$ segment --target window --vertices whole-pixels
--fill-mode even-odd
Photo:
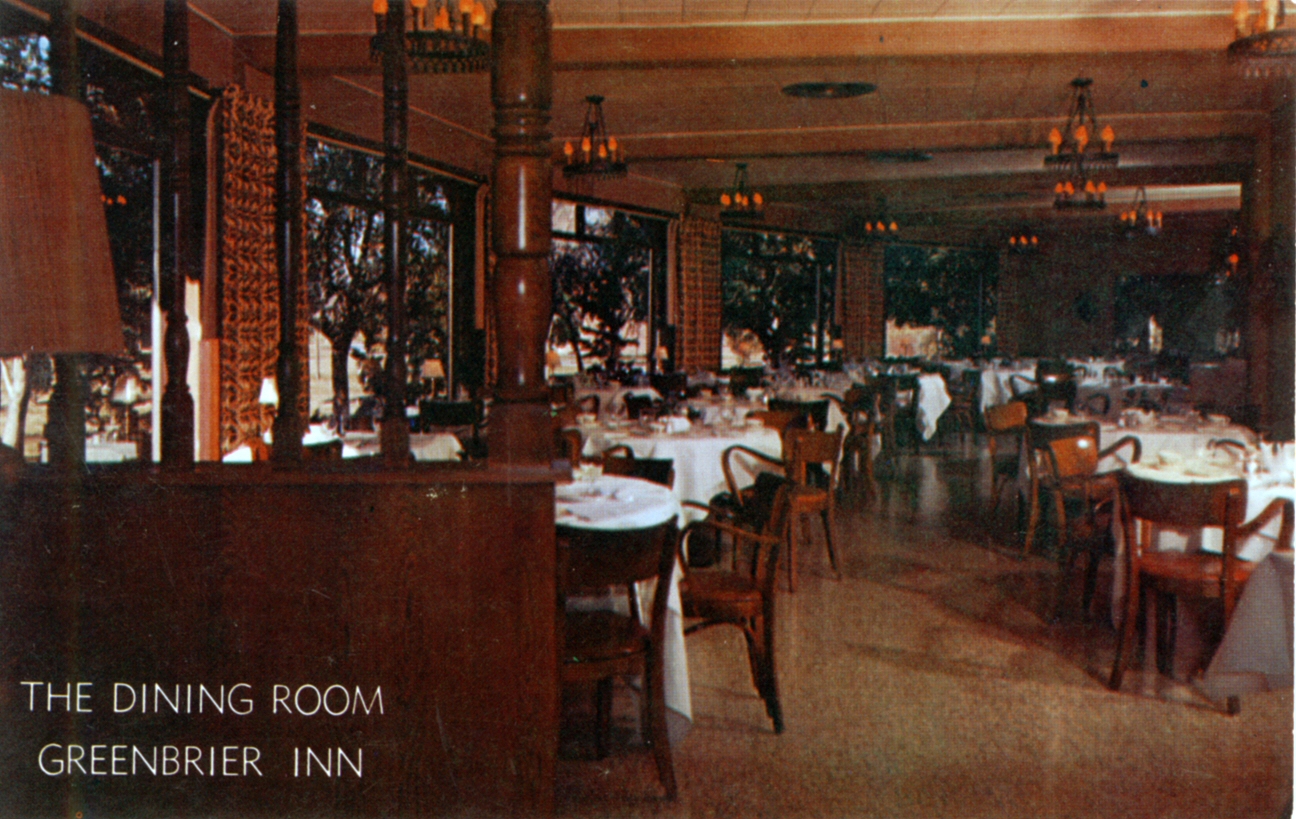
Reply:
[[[312,328],[320,335],[311,346],[311,406],[314,413],[331,403],[331,414],[340,417],[351,414],[352,392],[368,391],[373,399],[380,395],[387,336],[387,295],[383,280],[384,217],[382,207],[382,157],[319,139],[307,139],[307,280]],[[411,202],[407,222],[406,278],[408,402],[431,394],[442,385],[424,376],[424,362],[443,361],[449,348],[447,313],[449,304],[451,227],[448,199],[443,185],[429,171],[411,166]],[[353,358],[358,365],[354,373],[349,365]]]
[[[886,353],[888,357],[967,358],[992,352],[995,344],[996,291],[998,274],[998,256],[992,251],[940,246],[889,245],[885,252],[884,298],[887,326]]]
[[[552,204],[554,237],[551,261],[553,280],[553,303],[549,347],[550,375],[566,375],[598,366],[609,372],[651,368],[650,356],[663,315],[665,221],[610,208],[556,201]]]
[[[769,366],[822,364],[830,355],[834,309],[837,245],[833,241],[796,235],[735,231],[725,231],[722,236],[722,367]]]

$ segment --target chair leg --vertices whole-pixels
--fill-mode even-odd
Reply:
[[[1087,560],[1082,597],[1082,616],[1085,622],[1089,622],[1092,618],[1091,611],[1096,589],[1098,569],[1101,558],[1101,549],[1096,545],[1091,545],[1087,554]]]
[[[826,544],[831,566],[837,579],[841,579],[841,573],[838,564],[833,544],[832,536],[835,520],[835,516],[831,506],[821,512]]]
[[[775,733],[782,733],[784,729],[783,717],[778,697],[777,684],[774,666],[772,617],[760,616],[753,619],[744,629],[748,647],[749,658],[755,686],[764,703],[767,714],[772,720]]]
[[[1031,491],[1029,501],[1029,511],[1026,531],[1022,551],[1023,555],[1029,555],[1032,551],[1034,536],[1039,522],[1040,514],[1038,492]]]
[[[1174,660],[1177,626],[1177,599],[1175,595],[1163,592],[1156,595],[1156,637],[1157,667],[1159,672],[1167,676],[1174,676]]]
[[[651,747],[660,780],[666,793],[667,799],[674,800],[677,795],[677,785],[673,767],[672,753],[670,745],[664,697],[664,670],[661,663],[650,660],[645,674],[646,690],[644,694],[647,707],[646,736]]]
[[[595,700],[596,715],[595,724],[595,737],[596,759],[605,759],[608,754],[608,740],[610,732],[612,704],[613,698],[613,679],[609,677],[599,680],[596,685]]]
[[[1130,579],[1126,591],[1126,612],[1118,638],[1112,672],[1108,684],[1109,689],[1119,692],[1127,662],[1126,652],[1133,649],[1135,622],[1140,609],[1139,602],[1140,587],[1138,575],[1134,574]]]

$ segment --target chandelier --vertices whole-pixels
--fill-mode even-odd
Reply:
[[[1110,125],[1098,130],[1091,91],[1092,80],[1088,78],[1077,78],[1071,81],[1072,97],[1064,129],[1053,128],[1048,136],[1052,151],[1044,160],[1045,167],[1059,170],[1063,176],[1054,186],[1054,206],[1059,209],[1101,209],[1105,207],[1106,184],[1091,177],[1092,171],[1116,168],[1120,155],[1111,150],[1116,135]],[[1097,147],[1095,136],[1101,141],[1101,151]]]
[[[725,219],[759,219],[763,214],[764,199],[761,193],[748,190],[747,163],[736,163],[734,181],[730,190],[723,192],[720,197],[721,217]]]
[[[894,219],[890,220],[880,218],[876,220],[866,220],[864,224],[865,234],[877,237],[886,237],[888,234],[893,235],[897,233],[900,229],[898,223]]]
[[[603,96],[591,95],[586,97],[587,107],[579,150],[569,141],[565,142],[563,149],[565,161],[563,172],[566,177],[586,176],[623,177],[627,172],[624,154],[615,138],[608,135],[602,109]]]
[[[1035,234],[1024,231],[1022,233],[1010,235],[1008,239],[1009,250],[1012,252],[1022,253],[1035,251],[1039,249],[1039,237]]]
[[[1252,20],[1248,0],[1237,0],[1233,12],[1235,39],[1227,49],[1230,58],[1246,77],[1260,78],[1296,76],[1296,29],[1282,27],[1285,19],[1285,6],[1282,0],[1263,0],[1260,5],[1260,13]]]
[[[1140,186],[1136,191],[1130,209],[1122,212],[1119,216],[1117,230],[1127,238],[1132,238],[1141,233],[1155,236],[1159,233],[1162,226],[1163,212],[1149,210],[1146,189]]]
[[[470,73],[483,71],[490,66],[490,47],[483,30],[488,19],[482,2],[471,0],[434,0],[431,25],[428,21],[429,0],[409,0],[411,25],[404,33],[404,48],[412,70],[424,73]],[[373,0],[373,7],[377,32],[371,40],[371,59],[380,60],[388,18],[388,0]]]

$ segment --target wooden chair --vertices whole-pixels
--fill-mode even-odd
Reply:
[[[1063,424],[1046,424],[1029,420],[1027,428],[1028,460],[1030,483],[1028,494],[1029,508],[1023,553],[1030,555],[1041,514],[1041,495],[1046,493],[1054,495],[1060,556],[1065,550],[1067,534],[1066,499],[1078,500],[1088,508],[1097,503],[1114,501],[1117,488],[1114,473],[1096,474],[1098,462],[1125,447],[1132,447],[1134,463],[1141,457],[1141,442],[1136,437],[1127,435],[1105,449],[1099,450],[1100,430],[1098,422],[1092,421]],[[1060,462],[1050,446],[1053,441],[1086,438],[1089,444],[1074,444],[1074,452],[1069,452]]]
[[[1087,563],[1082,599],[1082,611],[1087,619],[1095,588],[1098,564],[1104,551],[1111,528],[1117,489],[1117,479],[1114,473],[1097,474],[1098,460],[1127,445],[1133,449],[1131,464],[1141,457],[1141,442],[1133,436],[1126,436],[1106,451],[1099,453],[1097,431],[1087,428],[1085,434],[1050,440],[1046,446],[1035,449],[1036,455],[1043,453],[1047,459],[1047,470],[1036,470],[1039,480],[1038,488],[1045,488],[1054,498],[1058,532],[1058,580],[1054,610],[1055,616],[1060,614],[1066,587],[1076,558],[1070,523],[1078,530],[1074,539],[1087,544]],[[1068,501],[1080,504],[1082,515],[1068,521],[1066,506]]]
[[[579,465],[583,460],[582,456],[584,444],[584,437],[578,428],[556,426],[554,430],[554,453],[556,458],[560,460],[566,460],[574,467]]]
[[[641,478],[671,488],[674,484],[675,473],[673,467],[673,459],[636,458],[633,451],[628,445],[618,444],[601,453],[604,474]]]
[[[643,681],[640,715],[641,732],[653,755],[659,778],[668,798],[674,799],[677,792],[666,721],[663,666],[666,612],[677,548],[677,533],[674,521],[643,529],[602,531],[558,526],[558,566],[559,616],[562,623],[561,674],[563,684],[595,684],[598,714],[596,740],[600,757],[606,756],[606,736],[610,720],[613,681],[617,676],[640,675]],[[646,625],[640,618],[635,599],[631,597],[627,616],[611,611],[568,611],[567,598],[579,594],[606,594],[608,588],[632,589],[641,581],[656,581]]]
[[[1074,367],[1068,361],[1043,359],[1037,363],[1035,382],[1044,411],[1048,410],[1055,402],[1064,405],[1068,411],[1073,411],[1077,393]]]
[[[1241,543],[1278,517],[1282,517],[1276,548],[1292,549],[1293,507],[1290,500],[1274,499],[1254,520],[1244,523],[1247,504],[1247,485],[1245,479],[1208,483],[1162,483],[1122,473],[1119,480],[1121,515],[1125,546],[1126,608],[1108,688],[1119,689],[1127,663],[1127,652],[1133,650],[1136,624],[1142,610],[1145,590],[1154,590],[1162,596],[1157,610],[1173,611],[1174,595],[1183,594],[1222,601],[1225,627],[1230,620],[1239,595],[1254,565],[1237,557]],[[1209,526],[1223,528],[1223,553],[1157,551],[1153,541],[1160,527],[1197,528]],[[1172,623],[1159,642],[1164,651],[1158,651],[1158,665],[1163,672],[1169,671],[1173,629]],[[1230,713],[1237,713],[1237,700],[1231,697],[1228,706]]]
[[[784,723],[778,692],[774,653],[775,605],[778,561],[781,546],[788,536],[792,486],[781,486],[773,499],[764,524],[758,532],[712,516],[690,524],[680,533],[680,565],[685,567],[680,591],[684,617],[699,620],[686,628],[685,635],[716,625],[731,625],[740,628],[746,641],[753,682],[763,701],[776,733],[783,733]],[[729,568],[691,569],[687,554],[689,541],[707,531],[716,538],[725,533],[733,539],[734,551]]]
[[[791,412],[801,414],[808,419],[808,427],[822,431],[826,429],[829,404],[829,398],[810,401],[787,400],[774,398],[768,401],[768,410],[772,412]]]
[[[991,463],[993,500],[989,519],[993,519],[999,505],[1004,487],[1016,485],[1020,477],[1020,468],[1026,436],[1028,411],[1025,402],[1012,401],[1006,404],[989,407],[984,411],[983,416],[988,438],[988,450]],[[1005,438],[1011,445],[1003,455],[999,455],[999,449]]]
[[[601,406],[601,400],[598,394],[590,394],[581,397],[573,402],[576,408],[579,413],[597,415],[599,414]]]
[[[1134,446],[1136,461],[1142,453],[1143,444],[1132,435],[1126,435],[1106,450],[1098,451],[1100,429],[1098,421],[1075,421],[1069,424],[1043,424],[1033,419],[1026,421],[1026,469],[1030,480],[1029,490],[1026,490],[1029,512],[1026,514],[1026,535],[1021,551],[1028,556],[1036,542],[1036,532],[1042,512],[1041,495],[1053,494],[1060,485],[1061,477],[1052,472],[1048,444],[1068,438],[1087,438],[1094,443],[1093,454],[1087,451],[1082,455],[1084,461],[1090,461],[1090,454],[1096,469],[1096,463],[1124,446]],[[1111,472],[1107,476],[1089,476],[1095,488],[1093,491],[1102,491],[1108,499],[1116,499],[1116,476]],[[1058,531],[1062,544],[1068,527],[1064,515],[1058,518]],[[1077,469],[1084,469],[1077,460]],[[1082,474],[1070,477],[1083,478]]]
[[[842,446],[841,481],[843,493],[853,489],[857,481],[864,480],[866,498],[876,493],[876,487],[873,463],[873,440],[876,433],[875,415],[876,411],[876,390],[870,390],[862,385],[854,385],[841,397],[829,395],[829,400],[836,402],[847,424]]]
[[[649,395],[637,395],[627,394],[624,399],[627,417],[633,420],[638,420],[646,418],[656,418],[663,406],[661,401]]]
[[[807,514],[818,513],[823,521],[826,546],[834,573],[841,578],[832,540],[835,523],[838,470],[845,431],[841,429],[834,432],[789,429],[785,438],[784,458],[778,459],[742,445],[731,446],[722,453],[722,467],[730,493],[741,500],[743,495],[734,478],[732,459],[739,453],[769,466],[781,468],[793,487],[790,498],[793,522],[787,546],[789,592],[795,592],[795,543],[800,532],[800,523]]]
[[[975,432],[980,408],[981,371],[972,369],[964,370],[960,378],[956,380],[950,378],[948,368],[945,368],[944,376],[950,393],[951,403],[942,418],[948,417],[951,423],[957,423],[960,435],[964,432]]]

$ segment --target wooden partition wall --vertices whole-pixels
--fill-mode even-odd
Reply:
[[[195,471],[109,469],[71,487],[59,474],[32,475],[4,498],[0,583],[0,815],[30,817],[340,816],[537,815],[549,810],[556,743],[555,551],[551,479],[473,468],[366,471],[354,465],[287,471],[258,465],[198,467]]]
[[[498,391],[487,463],[434,467],[409,460],[402,401],[383,431],[384,458],[368,462],[302,463],[298,407],[292,311],[281,309],[279,391],[282,399],[273,462],[245,465],[193,464],[192,402],[182,381],[187,348],[174,330],[167,338],[168,384],[163,395],[163,464],[92,469],[31,467],[16,480],[0,475],[0,817],[542,816],[552,812],[559,704],[555,533],[547,392],[543,387],[543,342],[549,314],[549,15],[545,0],[497,0],[492,27],[497,150],[493,231],[493,302],[501,320]],[[276,128],[279,157],[298,154],[294,0],[280,0]],[[277,259],[283,292],[301,287],[294,167],[280,165]],[[187,3],[167,0],[167,73],[177,97],[185,94]],[[176,219],[167,280],[183,293],[190,221]],[[388,105],[388,170],[402,171],[405,128]],[[398,98],[403,75],[389,53],[385,75]],[[186,177],[172,173],[167,194],[184,204]],[[184,326],[183,299],[168,299],[173,328]],[[392,212],[400,213],[401,183],[392,178],[388,191]],[[398,260],[388,264],[394,293],[403,293]],[[184,169],[189,159],[181,146],[172,165]],[[399,247],[400,228],[392,228],[387,246]]]

